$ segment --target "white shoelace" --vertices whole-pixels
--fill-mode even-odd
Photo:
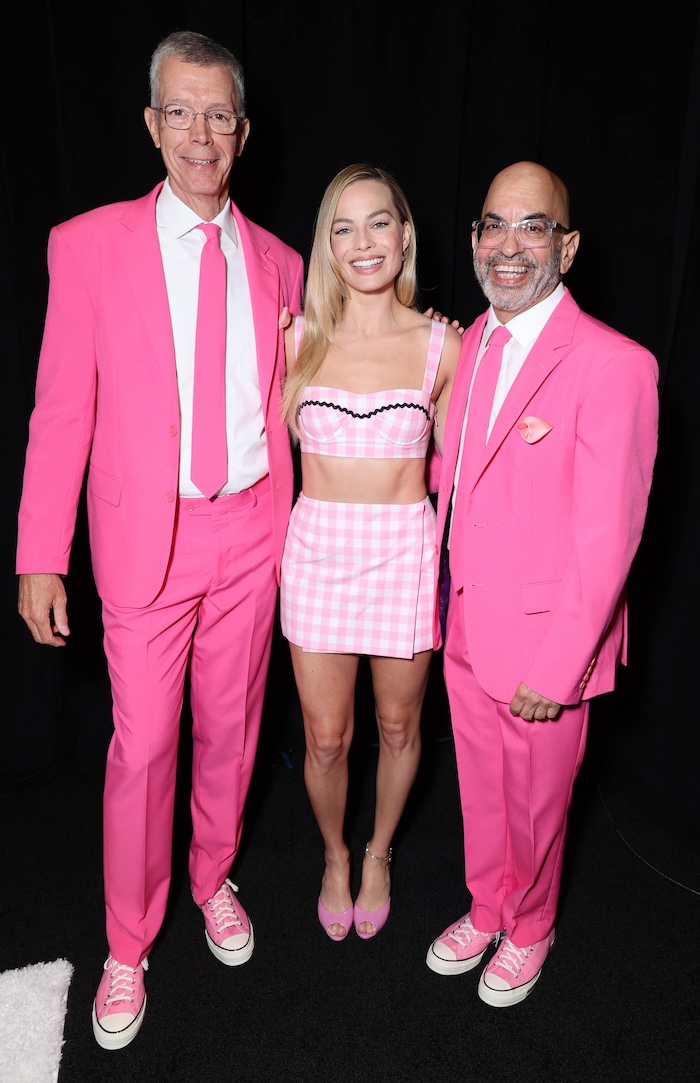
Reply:
[[[463,947],[468,947],[480,934],[473,926],[469,918],[465,918],[456,928],[452,929],[448,935]]]
[[[109,1005],[118,1002],[133,1002],[136,973],[136,969],[118,962],[110,955],[102,968],[110,971],[109,995],[105,1003]],[[148,962],[145,958],[141,964],[144,970],[148,970]]]
[[[226,879],[220,890],[207,903],[213,915],[218,932],[231,927],[242,924],[234,905],[232,892],[237,892],[239,888],[228,879]]]
[[[526,960],[530,957],[530,948],[519,948],[512,943],[509,939],[503,941],[501,949],[494,958],[490,966],[494,968],[499,967],[507,971],[515,978],[517,978]]]

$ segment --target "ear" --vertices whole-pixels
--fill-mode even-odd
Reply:
[[[402,249],[404,255],[410,243],[411,237],[411,230],[408,222],[404,222],[403,226]]]
[[[236,156],[240,156],[242,152],[250,132],[250,121],[248,118],[244,118],[237,128],[236,137],[237,141],[236,150]]]
[[[156,148],[160,148],[159,123],[158,115],[154,109],[149,106],[144,109],[144,119],[153,141]]]
[[[577,252],[580,240],[580,233],[577,229],[564,235],[562,241],[560,252],[560,272],[563,276],[571,267]]]

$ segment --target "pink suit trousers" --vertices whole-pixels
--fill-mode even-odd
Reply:
[[[268,477],[249,490],[212,501],[180,499],[169,572],[160,595],[146,608],[128,608],[102,603],[106,651],[114,699],[114,732],[108,753],[104,794],[104,872],[108,943],[112,954],[127,965],[136,966],[149,952],[164,919],[171,874],[171,856],[181,705],[189,660],[192,721],[192,834],[189,856],[190,885],[195,902],[200,905],[213,896],[228,875],[240,841],[244,809],[260,727],[277,594],[272,534],[270,481]]]
[[[470,664],[464,622],[464,593],[450,590],[444,665],[453,729],[463,819],[465,879],[472,898],[470,913],[474,926],[483,931],[505,930],[514,943],[523,947],[544,939],[555,926],[568,815],[576,777],[584,757],[590,701],[563,707],[556,721],[530,722],[511,715],[508,704],[491,698],[477,682]]]

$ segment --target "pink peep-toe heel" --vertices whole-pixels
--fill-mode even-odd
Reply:
[[[355,904],[353,910],[353,918],[356,931],[359,937],[365,940],[373,938],[385,925],[389,915],[390,909],[391,901],[390,898],[383,907],[374,911],[366,911]],[[371,931],[367,932],[361,932],[358,926],[363,923],[371,923],[373,927]]]
[[[355,903],[353,909],[353,921],[357,934],[361,939],[366,940],[373,938],[385,925],[389,916],[391,904],[391,897],[385,905],[375,911],[366,911]],[[378,856],[371,852],[368,842],[365,848],[365,854],[382,864],[389,865],[392,859],[393,851],[390,846],[387,856]],[[368,932],[360,931],[359,926],[364,923],[371,924],[373,928]]]
[[[327,910],[322,904],[319,897],[317,908],[318,918],[321,925],[329,938],[334,941],[339,942],[345,939],[352,924],[354,911],[352,906],[342,912],[336,913]],[[334,934],[330,932],[330,927],[334,924],[341,925],[346,931],[342,934]]]

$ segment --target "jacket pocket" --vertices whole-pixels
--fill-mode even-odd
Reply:
[[[562,580],[553,581],[527,584],[521,586],[520,590],[523,609],[525,613],[532,614],[550,611],[554,603]]]
[[[94,467],[91,467],[89,472],[87,485],[88,491],[91,495],[103,500],[116,507],[120,504],[122,484],[121,480],[105,473]]]

